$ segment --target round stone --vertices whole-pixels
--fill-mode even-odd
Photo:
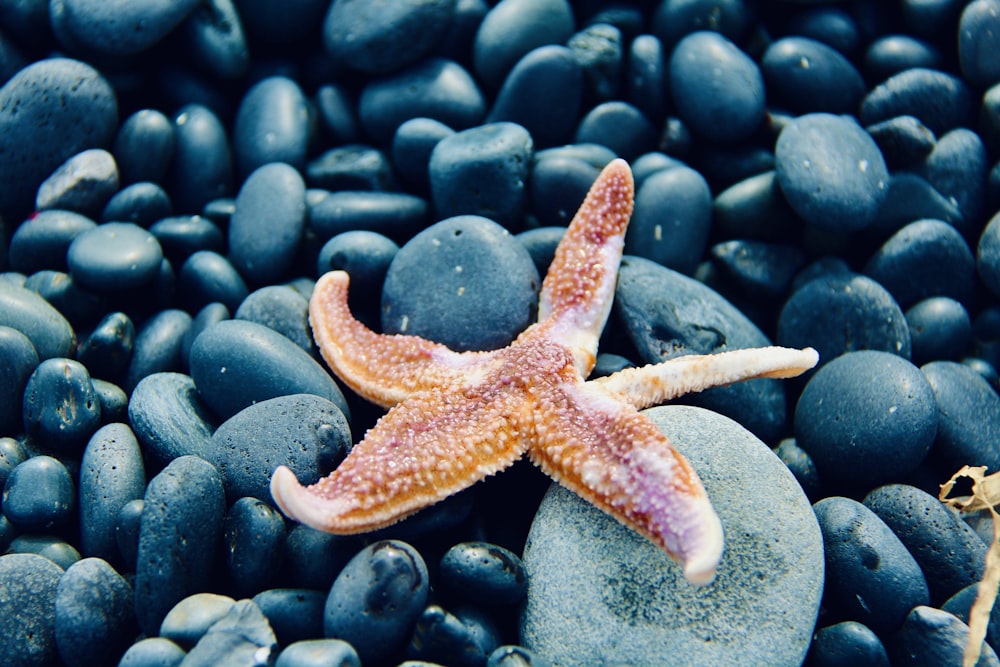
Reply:
[[[17,465],[10,473],[3,488],[2,505],[4,516],[16,527],[26,532],[43,533],[64,527],[76,510],[76,491],[72,476],[62,462],[50,456],[35,456]]]
[[[67,254],[67,261],[70,273],[81,286],[102,293],[126,290],[148,285],[158,276],[163,258],[162,250],[156,238],[148,231],[132,223],[119,223],[113,222],[100,225],[77,236],[70,245]]]
[[[70,359],[56,358],[46,360],[39,364],[29,378],[25,388],[22,406],[25,432],[40,444],[55,451],[78,453],[100,425],[101,415],[100,404],[87,369],[80,363]]]
[[[247,175],[268,163],[280,162],[301,171],[305,166],[311,126],[310,110],[305,96],[297,83],[288,77],[277,76],[264,79],[249,89],[242,99],[233,124],[233,148],[239,173]]]
[[[110,663],[119,658],[136,634],[132,589],[128,582],[105,561],[99,558],[85,558],[70,565],[58,582],[55,600],[55,639],[60,658],[69,667],[84,667]]]
[[[0,598],[0,616],[7,619],[16,619],[6,630],[5,640],[0,643],[0,662],[7,665],[22,665],[26,667],[44,667],[58,662],[55,634],[55,618],[54,609],[58,583],[63,573],[63,569],[47,558],[33,554],[8,554],[0,557],[0,582],[5,592]]]

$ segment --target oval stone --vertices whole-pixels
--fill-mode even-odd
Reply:
[[[498,88],[506,75],[520,59],[535,48],[551,44],[564,44],[574,31],[574,18],[572,8],[566,0],[502,0],[490,9],[479,26],[473,45],[473,60],[476,73],[491,88]]]
[[[969,350],[972,339],[972,324],[968,312],[959,302],[947,297],[932,297],[919,302],[906,311],[905,316],[911,335],[914,363],[918,365],[937,360],[956,360],[964,357]]]
[[[265,326],[283,335],[311,354],[315,354],[315,347],[309,323],[308,300],[292,287],[285,285],[271,285],[254,291],[242,302],[232,319],[254,322]]]
[[[87,369],[77,361],[61,358],[43,360],[30,376],[26,385],[22,404],[25,433],[39,444],[57,451],[75,453],[81,450],[87,441],[100,425],[101,414],[99,402]]]
[[[940,135],[955,127],[968,126],[975,108],[974,94],[967,84],[956,76],[935,70],[916,67],[901,72],[889,78],[871,90],[862,101],[859,113],[859,121],[866,126],[901,115],[913,115],[936,134]]]
[[[865,91],[865,85],[861,76],[849,60],[832,48],[818,41],[802,37],[785,37],[771,44],[761,59],[761,68],[768,91],[774,102],[791,112],[799,114],[812,112],[853,113]]]
[[[310,640],[321,640],[323,636],[323,612],[327,593],[322,591],[302,588],[268,589],[259,593],[252,598],[267,618],[275,633],[280,644],[287,647],[292,644]],[[326,640],[332,642],[345,643],[340,640]]]
[[[180,371],[182,367],[181,344],[192,325],[192,317],[184,311],[176,309],[168,309],[161,311],[146,321],[136,336],[132,355],[124,383],[124,388],[131,393],[135,386],[144,378],[154,373]]]
[[[237,600],[229,596],[206,592],[199,592],[186,597],[175,604],[164,617],[159,629],[159,635],[185,648],[192,648],[215,623],[225,617]]]
[[[527,588],[527,576],[521,559],[514,553],[498,545],[482,542],[464,542],[451,547],[441,559],[439,575],[446,588],[455,596],[475,604],[515,604],[524,598]]]
[[[51,456],[34,456],[17,465],[10,473],[4,485],[2,500],[3,514],[14,526],[27,533],[47,533],[63,528],[76,511],[76,491],[73,478],[63,463]]]
[[[65,7],[66,27],[83,48],[99,53],[120,56],[129,56],[142,52],[157,43],[179,24],[198,5],[197,0],[182,0],[178,2],[159,0],[137,4],[122,0],[113,0],[106,2],[99,0],[62,0]]]
[[[181,266],[178,276],[178,288],[182,301],[190,312],[196,312],[213,303],[221,303],[231,312],[235,312],[249,293],[247,286],[242,276],[228,259],[218,253],[208,250],[194,252]]]
[[[361,663],[356,651],[348,642],[336,639],[317,639],[308,641],[301,641],[286,645],[278,657],[274,667],[307,667],[326,664],[342,667],[361,667]]]
[[[0,284],[0,326],[6,326],[18,330],[28,338],[36,349],[40,360],[71,356],[76,344],[76,336],[70,324],[62,314],[35,292],[3,280]]]
[[[133,183],[145,181],[162,183],[174,151],[175,132],[173,123],[160,111],[153,109],[140,109],[127,118],[119,128],[113,144],[113,154],[118,165],[122,183]]]
[[[117,166],[112,155],[104,149],[88,149],[71,157],[54,171],[39,187],[36,197],[35,208],[40,210],[51,209],[60,209],[78,212],[94,216],[98,215],[110,198],[119,189],[119,178]]]
[[[165,190],[157,184],[149,182],[138,182],[123,188],[110,198],[100,215],[100,221],[105,222],[119,221],[124,222],[131,222],[143,227],[148,228],[157,221],[172,215],[172,204]]]
[[[398,239],[408,238],[427,225],[428,205],[424,198],[401,192],[385,192],[345,190],[325,193],[309,204],[308,219],[310,228],[324,241],[338,234],[359,231],[375,232]]]
[[[119,663],[119,667],[175,667],[179,666],[186,655],[185,651],[175,643],[167,639],[159,637],[151,637],[140,640],[128,648]]]
[[[904,657],[907,663],[916,665],[959,665],[965,648],[968,644],[970,631],[968,626],[952,614],[930,606],[917,606],[909,613],[904,624],[895,639],[894,650]],[[1000,667],[1000,660],[989,644],[983,644],[979,659],[975,664],[981,667]]]
[[[38,355],[31,341],[21,331],[5,326],[0,326],[0,377],[5,378],[0,388],[0,433],[18,433],[23,424],[21,407],[24,390],[29,378],[39,363]]]
[[[53,612],[59,580],[63,574],[63,569],[47,558],[33,554],[7,554],[0,557],[0,582],[6,593],[0,597],[0,617],[18,620],[9,624],[4,641],[0,643],[0,662],[7,665],[22,665],[26,667],[43,667],[54,664],[58,660],[55,636],[55,616]]]
[[[945,461],[947,468],[957,470],[962,466],[987,466],[990,471],[1000,470],[1000,451],[993,445],[1000,437],[1000,397],[985,379],[964,364],[948,361],[935,361],[920,367],[934,393],[940,417],[933,452]]]
[[[146,454],[158,465],[165,465],[177,457],[193,454],[204,457],[212,447],[211,438],[214,428],[213,420],[201,400],[191,377],[178,373],[155,373],[141,380],[132,392],[128,409],[129,421]]]
[[[255,498],[244,497],[236,501],[228,511],[223,524],[223,539],[230,583],[235,594],[241,597],[249,597],[267,588],[279,575],[283,562],[283,551],[286,534],[284,518],[271,505]]]
[[[111,222],[100,225],[75,237],[67,250],[67,262],[71,276],[82,286],[100,293],[114,292],[139,288],[152,282],[159,274],[163,256],[162,250],[156,238],[146,230],[132,223]]]
[[[619,101],[609,101],[595,106],[581,119],[574,136],[574,143],[581,144],[593,143],[606,146],[616,154],[628,160],[633,160],[655,144],[657,131],[653,124],[635,107],[628,103]]]
[[[262,80],[249,89],[244,96],[237,111],[233,128],[233,148],[238,169],[242,175],[248,175],[268,163],[281,162],[301,171],[305,166],[311,123],[309,106],[301,89],[295,81],[283,76],[274,76]]]
[[[60,656],[67,667],[85,667],[111,663],[120,657],[135,635],[135,617],[132,586],[105,561],[99,558],[86,558],[73,563],[59,580],[55,600],[55,641]]]
[[[197,104],[190,104],[181,108],[173,118],[175,139],[173,156],[170,162],[169,181],[171,198],[178,213],[199,213],[208,202],[229,195],[232,189],[233,174],[231,150],[226,130],[216,114],[207,107]]]
[[[883,643],[875,633],[864,624],[853,621],[845,621],[821,628],[817,631],[810,649],[809,657],[816,667],[834,667],[851,664],[857,661],[870,667],[890,667],[890,662]]]
[[[994,56],[1000,51],[1000,4],[995,0],[976,0],[967,4],[961,14],[958,33],[958,53],[961,70],[966,81],[978,87],[987,87],[1000,81],[1000,64]]]
[[[43,269],[62,271],[67,270],[66,253],[73,240],[79,235],[96,227],[95,221],[85,216],[71,211],[51,210],[39,212],[19,225],[10,240],[9,250],[10,268],[21,273],[30,274]]]

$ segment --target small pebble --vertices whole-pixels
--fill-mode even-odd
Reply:
[[[54,664],[58,659],[55,632],[55,616],[53,611],[57,594],[58,583],[64,570],[48,559],[34,554],[7,554],[0,557],[0,582],[4,590],[4,595],[0,596],[0,617],[17,621],[9,624],[4,639],[0,644],[0,662],[7,665],[22,665],[26,667],[43,667]]]
[[[231,149],[226,130],[217,115],[207,107],[197,104],[189,104],[177,111],[173,118],[175,141],[168,177],[168,190],[177,213],[198,213],[209,201],[232,194],[233,169]]]
[[[75,237],[67,252],[67,261],[70,273],[80,285],[99,293],[110,293],[143,287],[150,284],[159,274],[163,256],[162,250],[156,238],[146,230],[132,223],[111,222],[102,224]]]
[[[138,182],[123,188],[110,198],[100,215],[100,221],[105,222],[130,222],[148,229],[155,222],[172,214],[172,204],[167,194],[159,185],[149,182]]]
[[[24,287],[38,293],[44,299],[66,317],[72,326],[78,330],[90,328],[109,308],[108,299],[102,295],[96,294],[82,287],[68,274],[56,271],[43,270],[34,273],[25,280]]]
[[[254,596],[253,600],[265,615],[274,631],[280,644],[286,647],[296,643],[313,641],[330,642],[333,648],[339,645],[350,645],[340,640],[323,640],[323,614],[327,593],[323,591],[302,588],[294,589],[287,588],[265,590]]]
[[[69,566],[59,581],[55,598],[55,641],[60,658],[69,667],[90,667],[94,665],[111,664],[122,655],[135,636],[135,617],[132,589],[128,582],[105,561],[99,558],[85,558]]]
[[[33,554],[43,556],[65,570],[82,558],[78,550],[66,541],[58,537],[50,535],[24,534],[12,539],[6,553]]]
[[[843,667],[849,665],[863,665],[867,667],[890,667],[890,662],[883,643],[873,631],[863,624],[855,621],[844,621],[833,625],[829,625],[818,630],[814,638],[806,663],[812,667]]]
[[[305,167],[308,145],[310,138],[310,111],[306,97],[296,82],[282,75],[263,79],[248,90],[242,98],[233,123],[233,150],[239,173],[245,177],[266,164],[280,162],[300,171]]]
[[[129,397],[121,387],[113,383],[96,378],[92,378],[92,384],[101,407],[102,422],[111,423],[127,421],[127,416]]]
[[[948,475],[965,465],[987,466],[990,471],[1000,470],[1000,451],[993,445],[1000,436],[1000,397],[989,383],[972,369],[962,364],[950,361],[934,361],[920,367],[934,392],[940,418],[933,450],[935,456],[944,461]]]
[[[439,577],[446,588],[457,597],[473,604],[513,604],[522,600],[526,592],[527,582],[523,564],[516,554],[498,545],[480,542],[465,542],[451,547],[442,558],[439,569]]]
[[[610,22],[602,22],[598,16],[590,24],[572,36],[566,43],[582,71],[585,88],[584,94],[589,98],[600,101],[616,100],[620,97],[622,74],[624,69],[622,41],[622,30]]]
[[[377,321],[379,308],[374,297],[381,294],[385,277],[391,263],[400,247],[386,236],[375,232],[356,230],[341,233],[333,237],[322,246],[317,262],[317,275],[321,276],[330,271],[337,270],[346,271],[350,276],[349,300],[352,310],[360,315],[368,315],[371,321]]]
[[[814,112],[849,113],[854,112],[865,91],[864,81],[850,61],[834,49],[820,42],[803,37],[785,37],[774,42],[768,47],[761,60],[761,68],[769,97],[773,97],[773,102],[794,113],[801,114]]]
[[[943,58],[939,49],[926,41],[907,35],[884,35],[871,41],[865,51],[863,59],[863,69],[870,80],[881,82],[908,70],[919,68],[925,71],[941,69]]]
[[[46,360],[39,364],[27,381],[23,399],[23,413],[25,433],[40,444],[57,451],[71,453],[80,452],[87,441],[100,425],[101,415],[99,402],[87,369],[80,363],[70,359],[55,358]]]
[[[429,191],[428,167],[431,154],[435,145],[441,140],[453,134],[454,130],[443,123],[433,119],[419,117],[410,119],[399,125],[393,138],[391,154],[393,163],[397,172],[405,183],[413,188],[417,194],[426,195]]]
[[[620,101],[609,101],[596,106],[581,119],[574,136],[574,143],[583,144],[592,143],[606,146],[616,154],[630,160],[634,159],[643,152],[649,145],[654,144],[657,131],[651,122],[635,107],[628,103]]]
[[[898,172],[891,175],[889,181],[889,191],[870,230],[882,237],[896,232],[913,222],[928,219],[939,220],[957,226],[965,224],[963,218],[956,204],[946,199],[939,193],[922,177],[910,172]]]
[[[202,638],[212,625],[227,615],[237,601],[233,597],[205,592],[191,595],[181,600],[171,608],[164,618],[159,628],[159,636],[169,640],[186,649],[190,649]]]
[[[337,576],[363,545],[356,537],[348,535],[336,535],[319,531],[300,524],[293,527],[288,532],[285,543],[285,558],[291,586],[316,590],[328,591]],[[320,632],[316,637],[323,636]]]
[[[980,231],[980,219],[984,213],[985,194],[988,171],[990,167],[985,146],[977,134],[965,128],[958,128],[941,136],[918,170],[939,193],[956,205],[962,215],[963,224],[955,226],[965,234],[972,236]]]
[[[124,121],[118,129],[114,142],[112,151],[119,169],[121,183],[127,184],[145,181],[161,184],[174,151],[174,127],[171,121],[160,111],[153,109],[142,109],[135,112]]]
[[[424,199],[410,194],[395,192],[377,192],[350,190],[325,192],[308,206],[308,225],[323,241],[339,234],[360,231],[376,232],[394,238],[408,238],[426,226],[428,217],[428,202]]]
[[[23,424],[21,407],[24,390],[30,377],[39,363],[38,355],[31,341],[21,331],[5,326],[0,326],[0,374],[5,380],[0,387],[0,433],[9,434],[17,434]]]
[[[117,166],[112,155],[103,149],[89,149],[73,156],[53,172],[39,187],[34,207],[39,210],[52,209],[62,209],[95,216],[101,211],[119,187],[119,176]]]
[[[2,507],[4,516],[16,527],[25,532],[44,533],[63,528],[75,514],[77,502],[75,484],[69,471],[59,460],[49,456],[34,456],[17,465],[10,473],[3,488]]]
[[[253,292],[242,302],[232,319],[251,321],[265,326],[283,335],[311,354],[316,354],[308,318],[308,300],[289,286],[272,285],[264,287]]]
[[[930,69],[917,67],[908,69],[892,76],[868,92],[860,106],[859,119],[862,125],[866,126],[901,115],[911,115],[916,117],[935,134],[940,135],[956,127],[966,126],[972,117],[975,106],[973,93],[966,83],[953,75]]]
[[[727,238],[745,238],[769,241],[787,242],[797,217],[787,203],[778,185],[775,172],[770,170],[735,183],[716,195],[713,204],[713,222]]]
[[[935,135],[915,117],[903,115],[868,126],[866,130],[878,146],[890,170],[913,168],[921,163],[934,148],[936,141]]]
[[[598,174],[601,166],[592,164],[586,159],[550,153],[546,150],[536,153],[529,183],[529,210],[541,226],[561,227],[564,231],[569,224]],[[531,234],[534,229],[529,229],[521,234]]]
[[[416,623],[410,643],[405,652],[406,657],[452,664],[462,667],[475,667],[484,664],[487,658],[500,644],[498,632],[494,624],[484,612],[471,607],[450,612],[437,605],[429,605],[421,614]]]
[[[956,360],[964,357],[970,348],[972,337],[972,325],[968,313],[961,303],[948,297],[931,297],[915,304],[906,311],[905,315],[911,338],[913,362],[918,365],[937,360]]]
[[[643,34],[635,37],[630,43],[626,61],[628,69],[625,79],[627,89],[625,98],[656,123],[662,119],[667,108],[666,71],[666,57],[663,46],[659,39],[653,35]]]
[[[0,326],[6,326],[18,330],[30,340],[37,352],[40,360],[69,357],[76,346],[76,336],[72,327],[63,315],[35,292],[8,282],[0,282]]]
[[[796,246],[775,244],[757,241],[745,241],[735,240],[714,245],[710,251],[710,258],[714,266],[732,282],[737,285],[739,291],[753,301],[769,302],[783,297],[789,289],[795,276],[805,263],[806,258],[803,252]]]
[[[144,499],[135,499],[124,504],[118,514],[115,526],[115,540],[123,563],[125,571],[135,571],[137,562],[138,548],[140,533],[140,523],[144,506]]]
[[[162,372],[176,372],[182,369],[181,345],[184,337],[192,326],[192,318],[186,311],[175,309],[167,309],[161,311],[146,321],[136,335],[131,357],[124,381],[124,388],[131,392],[140,381],[151,374]]]
[[[207,632],[189,652],[183,661],[192,667],[214,667],[221,664],[245,665],[249,667],[268,667],[274,663],[278,650],[276,638],[265,617],[257,606],[250,600],[240,600],[231,607],[227,614],[213,624]]]
[[[166,258],[179,268],[194,252],[203,251],[224,252],[225,244],[224,237],[218,226],[208,218],[198,215],[176,216],[160,216],[149,228],[150,233],[157,239]]]
[[[489,656],[487,660],[486,667],[548,667],[549,663],[530,650],[521,646],[509,645],[504,645],[496,648]]]
[[[131,56],[146,50],[161,40],[195,9],[197,0],[183,0],[179,2],[134,4],[120,1],[108,3],[95,0],[64,0],[66,11],[66,27],[81,46],[94,53],[118,56]]]
[[[170,640],[158,637],[152,637],[139,640],[128,649],[119,663],[119,667],[179,667],[185,656],[185,651]]]
[[[1000,50],[1000,4],[995,0],[976,0],[967,4],[962,12],[958,32],[958,53],[961,70],[965,79],[975,86],[984,87],[1000,82],[1000,66],[992,56]]]
[[[389,159],[383,151],[363,144],[349,144],[328,150],[309,162],[305,171],[306,181],[311,188],[335,191],[346,190],[377,191],[393,191],[397,189],[395,177]]]
[[[211,437],[215,427],[215,421],[202,401],[190,376],[178,373],[155,373],[142,379],[132,392],[128,410],[129,422],[145,453],[159,466],[164,466],[177,457],[193,454],[204,457],[212,447]]]
[[[490,9],[482,21],[476,34],[472,54],[476,74],[490,88],[498,88],[506,75],[520,59],[535,48],[551,44],[564,44],[574,32],[574,20],[573,11],[567,0],[502,0]]]
[[[286,645],[279,655],[274,667],[361,667],[361,663],[356,651],[349,643],[336,639],[318,639],[297,642]]]
[[[209,304],[217,302],[221,303],[231,312],[235,312],[249,293],[246,283],[240,273],[226,257],[209,250],[201,250],[190,255],[181,267],[177,278],[177,289],[189,312],[197,312]]]
[[[752,19],[752,11],[742,2],[727,1],[722,3],[697,0],[693,2],[682,0],[669,0],[659,4],[653,16],[650,27],[668,50],[673,48],[681,38],[690,33],[710,25],[728,39],[736,41],[742,39],[750,28]]]
[[[952,614],[929,606],[917,606],[908,615],[906,621],[896,637],[890,651],[893,656],[893,664],[908,665],[937,665],[943,667],[959,667],[962,663],[962,655],[968,642],[969,627]],[[990,644],[983,644],[981,651],[980,658],[975,664],[980,667],[996,667],[1000,661]]]
[[[5,484],[10,474],[16,466],[25,461],[28,457],[28,453],[22,443],[15,439],[10,437],[0,437],[0,485]]]
[[[10,240],[9,257],[11,269],[29,274],[46,269],[67,271],[66,252],[73,240],[79,235],[96,227],[95,222],[90,218],[72,211],[51,210],[39,212],[18,226]]]

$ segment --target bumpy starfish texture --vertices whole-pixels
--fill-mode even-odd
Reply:
[[[712,582],[723,551],[723,529],[694,470],[658,429],[638,410],[689,392],[757,377],[794,377],[817,364],[816,351],[772,347],[687,356],[586,382],[594,364],[598,340],[609,314],[627,225],[632,211],[634,190],[630,168],[620,159],[604,168],[561,240],[541,289],[538,320],[507,347],[496,351],[459,353],[417,336],[376,334],[352,317],[347,301],[348,277],[345,272],[329,272],[318,281],[309,307],[314,336],[329,367],[354,391],[389,410],[330,475],[304,488],[288,468],[279,467],[272,476],[271,493],[286,515],[319,530],[335,533],[365,532],[389,525],[511,465],[525,453],[552,478],[659,545],[683,567],[684,576],[695,585]]]

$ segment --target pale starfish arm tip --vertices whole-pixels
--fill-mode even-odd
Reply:
[[[724,547],[724,537],[722,525],[720,520],[709,502],[705,500],[705,510],[701,514],[699,522],[696,528],[698,535],[688,547],[688,552],[682,557],[684,578],[691,584],[701,586],[707,585],[714,581],[719,563],[721,559]]]
[[[294,473],[287,466],[279,466],[273,473],[270,484],[271,495],[282,512],[291,519],[321,531],[333,532],[326,518],[337,515],[336,508],[332,507],[335,501],[326,500],[311,492],[299,482]]]

